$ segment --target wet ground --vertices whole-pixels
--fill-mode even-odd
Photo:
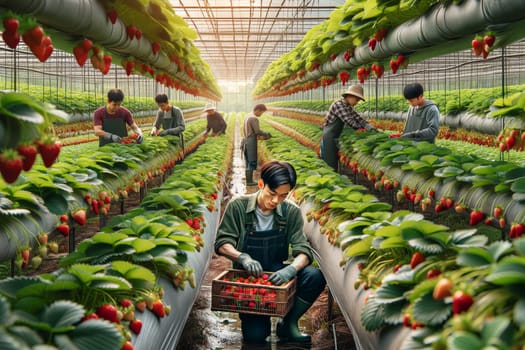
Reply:
[[[226,258],[214,255],[211,260],[210,265],[202,283],[200,291],[186,324],[184,331],[178,344],[177,350],[240,350],[300,350],[304,349],[315,350],[325,350],[338,349],[351,350],[356,349],[351,333],[337,305],[329,296],[328,289],[324,291],[306,314],[300,320],[301,331],[312,335],[312,341],[311,345],[285,344],[279,343],[275,333],[275,328],[278,318],[272,316],[272,335],[268,344],[264,346],[243,345],[239,319],[237,313],[211,311],[211,288],[212,280],[223,271],[231,268],[231,262]],[[257,190],[256,186],[245,187],[245,166],[238,147],[236,145],[234,153],[230,184],[224,193],[224,206],[231,197],[239,194],[252,193]],[[235,139],[237,145],[240,139],[238,126]],[[257,170],[254,174],[254,181],[260,177]]]

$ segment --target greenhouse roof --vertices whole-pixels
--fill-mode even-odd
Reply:
[[[344,4],[345,0],[210,0],[170,0],[176,14],[182,17],[198,34],[198,38],[194,41],[194,45],[200,50],[202,59],[209,64],[212,72],[218,81],[235,81],[256,82],[263,74],[270,63],[296,46],[303,38],[305,34],[311,27],[324,21],[337,6]]]

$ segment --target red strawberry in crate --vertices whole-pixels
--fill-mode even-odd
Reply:
[[[17,179],[21,172],[23,168],[23,161],[21,157],[13,150],[7,150],[0,154],[0,172],[2,176],[6,183],[14,183]]]
[[[36,159],[38,152],[37,148],[33,145],[25,144],[23,144],[18,146],[17,151],[20,156],[22,156],[23,163],[23,167],[22,167],[24,171],[29,171],[32,167]]]
[[[38,144],[38,150],[40,154],[44,164],[47,168],[51,167],[57,159],[60,152],[61,146],[59,143],[54,141],[50,139],[45,140],[45,141]]]

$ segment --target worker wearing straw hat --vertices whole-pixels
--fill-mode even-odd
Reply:
[[[211,130],[213,136],[217,136],[225,133],[227,126],[226,122],[221,114],[217,112],[215,107],[211,104],[207,104],[204,109],[204,112],[206,112],[207,120],[207,125],[205,133],[207,136]]]
[[[358,102],[365,100],[362,85],[352,85],[343,93],[341,98],[332,103],[326,115],[323,125],[323,130],[321,142],[321,158],[336,171],[338,171],[338,139],[345,125],[357,130],[359,129],[371,130],[375,128],[371,125],[356,112],[354,107]]]

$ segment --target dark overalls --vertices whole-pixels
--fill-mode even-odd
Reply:
[[[289,253],[289,243],[286,239],[285,234],[286,220],[277,220],[277,228],[266,231],[255,231],[255,213],[249,213],[245,227],[246,233],[244,242],[240,246],[240,251],[248,254],[254,259],[260,262],[264,271],[274,272],[287,266],[282,262],[288,259]],[[325,283],[324,278],[318,269],[311,266],[308,266],[297,273],[296,296],[312,304],[324,289]],[[270,316],[239,313],[239,316],[242,322],[241,325],[244,342],[252,342],[263,343],[266,337],[271,334],[271,327]],[[286,206],[283,206],[283,218],[286,218]],[[234,264],[235,268],[243,269],[241,265]]]
[[[324,126],[322,135],[321,148],[321,156],[324,161],[336,171],[338,171],[338,153],[339,149],[338,144],[338,139],[341,134],[344,127],[344,123],[341,119],[337,118],[332,123]]]
[[[102,129],[106,132],[117,135],[121,137],[126,137],[128,134],[125,120],[119,117],[119,109],[115,117],[109,116],[106,110],[104,110],[104,117],[102,123]],[[104,139],[103,137],[99,137],[99,147],[112,142],[111,140]]]

